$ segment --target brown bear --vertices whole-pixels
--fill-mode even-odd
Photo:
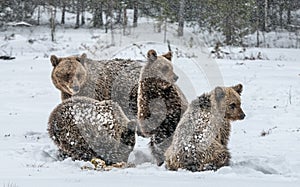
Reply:
[[[146,137],[150,137],[150,143],[149,143],[152,154],[155,158],[159,166],[163,164],[164,160],[164,153],[171,143],[173,134],[181,116],[187,107],[187,101],[180,89],[175,83],[178,77],[173,70],[173,66],[171,62],[172,54],[171,52],[161,56],[157,56],[156,50],[149,50],[147,55],[148,57],[148,61],[141,71],[138,90],[138,114],[139,128],[142,134]]]
[[[48,127],[48,132],[51,138],[58,147],[62,157],[63,156],[70,157],[74,160],[79,160],[90,161],[94,158],[98,158],[104,160],[107,165],[122,162],[127,162],[129,155],[133,149],[135,144],[135,137],[136,121],[130,121],[125,115],[119,105],[111,100],[98,101],[90,98],[79,96],[75,96],[68,99],[66,99],[53,110],[49,118]]]
[[[230,134],[231,127],[230,122],[232,121],[244,119],[245,115],[241,107],[241,101],[240,96],[243,86],[240,84],[232,87],[216,87],[214,90],[207,94],[203,94],[189,104],[188,108],[181,119],[175,131],[172,143],[165,153],[166,159],[166,168],[171,170],[186,169],[194,172],[196,171],[215,170],[223,166],[229,165],[230,155],[227,146]]]
[[[136,119],[137,107],[137,94],[138,82],[142,65],[137,61],[120,59],[96,61],[87,58],[86,54],[82,54],[81,56],[75,56],[59,58],[54,55],[52,55],[50,59],[53,66],[52,74],[51,76],[53,84],[61,91],[61,99],[64,100],[69,98],[72,96],[83,96],[95,99],[100,101],[105,100],[112,100],[118,102],[126,115],[130,119]]]

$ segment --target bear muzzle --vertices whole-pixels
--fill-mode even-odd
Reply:
[[[247,116],[243,113],[242,114],[241,113],[239,117],[240,119],[241,120],[242,120]]]
[[[70,89],[72,93],[72,95],[73,95],[77,94],[80,90],[80,87],[78,86],[74,86]]]
[[[77,86],[73,86],[73,91],[77,93],[78,91],[79,93],[80,87],[76,85]]]
[[[67,86],[67,90],[66,90],[68,94],[73,95],[77,94],[80,90],[80,86],[76,85],[71,87]]]
[[[179,77],[175,74],[174,73],[173,78],[174,82],[176,82],[177,81]]]

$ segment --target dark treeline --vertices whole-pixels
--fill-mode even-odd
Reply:
[[[32,16],[35,10],[39,11],[41,7],[52,7],[54,13],[49,15],[50,25],[51,23],[51,16],[55,16],[55,12],[59,9],[62,13],[59,24],[65,24],[65,13],[70,12],[76,14],[76,20],[73,27],[78,28],[86,23],[85,12],[89,12],[93,15],[92,20],[89,20],[94,28],[102,28],[107,30],[115,24],[120,24],[127,25],[126,9],[134,9],[134,17],[133,21],[130,25],[134,27],[138,26],[138,17],[146,15],[156,18],[157,20],[178,23],[178,36],[183,35],[183,29],[184,25],[195,26],[200,30],[217,31],[222,32],[225,37],[224,43],[228,45],[243,45],[243,36],[259,31],[266,32],[275,31],[279,29],[284,29],[291,31],[299,30],[300,21],[299,14],[294,13],[300,9],[300,0],[203,0],[175,0],[171,1],[163,0],[126,0],[122,1],[112,0],[50,0],[46,1],[38,0],[13,0],[9,1],[5,0],[0,0],[0,26],[7,22],[18,21],[26,21],[30,23],[38,25],[40,23],[39,17],[33,21]]]

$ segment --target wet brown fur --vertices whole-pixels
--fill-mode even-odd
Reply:
[[[187,100],[179,88],[175,83],[178,77],[173,70],[173,66],[171,62],[172,53],[170,52],[165,55],[157,56],[156,51],[152,50],[148,50],[148,62],[143,68],[140,77],[138,92],[138,112],[139,128],[144,136],[151,138],[149,145],[153,155],[156,160],[158,165],[161,165],[164,161],[164,153],[171,143],[173,134],[180,119],[187,106]]]
[[[105,100],[112,100],[118,102],[129,119],[136,119],[137,107],[137,92],[138,82],[142,65],[136,61],[120,59],[96,61],[87,58],[85,54],[78,57],[75,56],[58,58],[54,54],[50,58],[53,68],[51,77],[54,85],[61,91],[61,99],[64,100],[74,96],[83,96],[95,99],[100,101]]]
[[[191,103],[181,119],[175,131],[172,143],[166,152],[166,167],[171,170],[184,169],[194,171],[215,170],[223,166],[229,165],[230,158],[230,154],[227,147],[229,139],[231,128],[230,122],[232,121],[244,119],[245,115],[240,105],[241,105],[240,95],[242,91],[242,85],[239,84],[233,87],[218,87],[209,93],[202,95],[193,101]]]
[[[58,147],[62,157],[70,157],[74,160],[82,160],[89,161],[93,158],[98,158],[104,160],[106,164],[112,164],[120,162],[126,162],[130,153],[133,149],[135,144],[135,136],[136,122],[130,121],[125,115],[119,105],[111,100],[99,101],[85,97],[78,97],[76,96],[65,100],[54,109],[49,117],[48,126],[48,132],[51,138]]]

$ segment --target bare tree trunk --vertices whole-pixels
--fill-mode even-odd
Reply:
[[[118,10],[116,18],[116,22],[117,24],[121,24],[122,22],[121,23],[122,13],[122,7],[118,7]]]
[[[232,33],[231,31],[233,26],[230,24],[230,18],[228,14],[225,19],[225,27],[223,33],[224,31],[225,37],[225,42],[227,45],[231,45],[232,43]]]
[[[114,33],[113,25],[114,23],[113,6],[114,8],[113,0],[109,1],[111,2],[108,7],[108,11],[107,13],[109,17],[109,21],[106,22],[107,26],[109,25],[111,32],[111,45],[114,46],[115,46]]]
[[[126,35],[127,19],[127,12],[126,8],[128,7],[124,6],[123,11],[123,35]]]
[[[81,11],[80,6],[80,0],[77,0],[76,4],[77,2],[76,7],[76,18],[75,29],[79,28],[80,24],[80,9]]]
[[[185,0],[180,0],[180,3],[179,16],[178,32],[178,36],[183,36],[184,26],[184,12],[185,4]]]
[[[164,20],[164,25],[165,23],[164,28],[164,43],[168,42],[167,41],[167,17],[165,17]]]
[[[265,0],[265,4],[263,5],[265,5],[264,16],[264,20],[265,26],[264,24],[265,30],[266,31],[268,31],[268,0]]]
[[[111,45],[114,46],[115,46],[114,33],[113,25],[113,21],[110,22],[111,36]]]
[[[259,47],[260,45],[259,34],[259,30],[257,26],[257,38],[256,36],[257,40],[256,43],[257,41],[256,47]]]
[[[265,2],[261,0],[256,0],[256,7],[258,7],[254,10],[256,10],[256,18],[258,21],[258,25],[259,23],[258,29],[261,31],[265,31],[265,21],[264,17],[265,13]]]
[[[159,9],[158,16],[159,14],[159,19],[157,25],[158,29],[157,27],[158,30],[156,31],[159,33],[161,33],[161,28],[163,24],[164,20],[164,18],[162,14],[162,7],[160,7]]]
[[[99,10],[98,16],[99,20],[99,26],[102,27],[104,23],[103,18],[103,3],[101,3],[103,2],[99,3],[99,8],[98,6]]]
[[[54,42],[55,40],[55,31],[56,27],[55,29],[56,25],[55,21],[56,15],[56,7],[52,6],[50,10],[51,12],[50,24],[51,30],[51,41]]]
[[[66,4],[65,0],[63,0],[62,3],[62,11],[61,24],[65,24],[65,16],[66,8]]]
[[[105,25],[105,33],[108,33],[108,31],[109,27],[108,29],[110,22],[109,24],[110,18],[109,20],[108,12],[106,12],[106,17],[105,15],[106,20]]]
[[[38,11],[37,24],[38,25],[40,25],[40,16],[41,18],[40,13],[40,6],[39,4]]]
[[[264,28],[261,28],[261,20],[263,19],[260,19],[261,11],[260,7],[259,6],[260,0],[256,0],[256,6],[257,6],[255,14],[256,14],[256,33],[257,31],[256,36],[256,47],[259,47],[260,43],[259,36],[260,27],[263,32]],[[264,27],[263,25],[262,27]]]
[[[291,3],[293,2],[290,1],[288,2],[286,3],[288,3],[287,6],[287,24],[290,25],[291,23],[291,14],[292,4]]]
[[[81,2],[81,25],[85,25],[85,1],[84,0],[80,0]]]
[[[137,27],[138,17],[138,0],[135,0],[133,4],[133,10],[134,8],[133,17],[133,27]]]
[[[283,8],[284,4],[283,3],[285,2],[280,2],[279,5],[279,23],[281,30],[283,27],[283,12],[284,6]]]
[[[21,16],[21,21],[24,21],[25,15],[26,14],[25,9],[25,3],[27,2],[22,2],[21,0],[20,5],[22,6],[20,6],[22,11]]]

